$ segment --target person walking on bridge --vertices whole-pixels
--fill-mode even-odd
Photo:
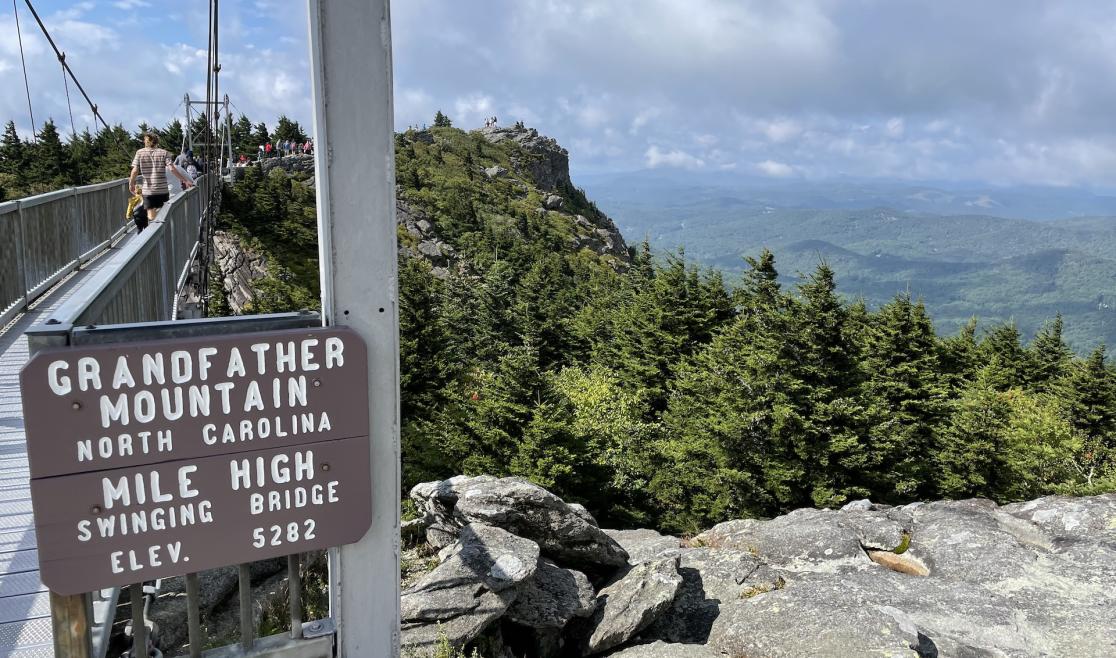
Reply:
[[[185,191],[194,184],[174,166],[170,153],[158,146],[159,136],[153,132],[146,132],[144,136],[144,148],[139,149],[134,156],[129,181],[129,189],[133,195],[137,192],[136,176],[143,175],[142,189],[143,205],[149,220],[154,220],[159,210],[169,199],[169,188],[166,175],[168,168],[179,179]]]

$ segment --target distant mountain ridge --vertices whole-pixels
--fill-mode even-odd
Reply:
[[[1102,342],[1116,345],[1116,217],[1097,215],[1043,220],[996,216],[990,209],[962,214],[942,214],[877,205],[848,208],[839,205],[898,200],[888,189],[909,195],[925,192],[925,205],[937,203],[938,189],[885,184],[849,186],[844,197],[837,193],[841,185],[803,184],[800,196],[789,183],[765,187],[747,182],[727,188],[716,175],[706,184],[689,184],[690,174],[671,184],[657,172],[642,176],[588,177],[587,189],[631,241],[646,237],[658,251],[684,247],[688,257],[724,270],[730,277],[745,270],[743,258],[768,247],[774,252],[785,280],[789,283],[824,259],[835,269],[841,292],[850,297],[861,297],[876,307],[905,289],[924,299],[940,332],[953,333],[974,315],[986,324],[1014,320],[1024,336],[1031,336],[1059,312],[1065,316],[1066,336],[1076,350],[1083,352]],[[995,197],[979,190],[956,194],[946,208],[954,209],[961,198],[1003,199],[995,209],[1024,214],[1026,196],[1013,187]],[[1116,199],[1079,192],[1071,209],[1116,211]],[[1060,198],[1072,196],[1068,190],[1053,190],[1035,208],[1052,207]]]
[[[611,174],[580,174],[579,179],[595,198],[612,201],[678,205],[711,203],[715,199],[722,205],[738,205],[750,207],[856,209],[886,207],[906,212],[918,212],[942,215],[990,215],[1007,218],[1049,221],[1081,217],[1116,216],[1116,191],[1044,186],[993,186],[971,183],[893,181],[772,179],[722,172],[650,170]]]

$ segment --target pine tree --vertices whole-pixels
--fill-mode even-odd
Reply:
[[[0,139],[0,173],[7,174],[13,177],[17,185],[23,184],[22,177],[27,169],[27,153],[24,143],[19,137],[13,121],[8,121],[5,126],[3,135]]]
[[[180,120],[175,117],[160,133],[160,145],[170,153],[178,153],[185,150],[187,146],[185,139],[185,132],[182,124]]]
[[[444,114],[439,110],[435,114],[433,126],[437,127],[446,128],[452,127],[452,123],[450,119]]]
[[[1034,388],[1043,391],[1052,391],[1057,381],[1065,375],[1073,360],[1073,353],[1063,340],[1063,318],[1059,312],[1051,323],[1043,327],[1029,347],[1029,365],[1028,380]]]
[[[270,142],[270,137],[268,129],[265,123],[261,122],[254,126],[251,136],[252,148],[258,151],[258,147]]]
[[[870,461],[866,463],[865,485],[871,489],[873,499],[904,501],[928,494],[928,483],[933,481],[933,470],[929,458],[935,448],[937,430],[943,418],[947,391],[937,354],[936,337],[922,302],[915,303],[908,293],[901,294],[880,309],[864,338],[862,366],[865,374],[864,401],[868,409],[871,426],[868,435]]]
[[[947,425],[941,433],[941,442],[935,453],[934,461],[938,467],[937,486],[940,495],[949,498],[962,498],[976,496],[989,496],[999,487],[1000,459],[1003,453],[1006,431],[1010,420],[1011,408],[1006,396],[997,387],[998,372],[987,366],[979,372],[975,381],[969,384],[955,403]]]
[[[242,114],[237,121],[233,123],[231,133],[234,153],[238,156],[245,155],[252,157],[256,156],[259,143],[253,139],[253,126],[247,116]]]
[[[96,150],[93,136],[86,128],[82,133],[72,138],[67,145],[70,161],[67,168],[70,172],[70,185],[82,185],[99,180],[99,174]]]
[[[1019,332],[1013,321],[993,328],[979,344],[978,353],[981,359],[990,369],[986,374],[987,382],[999,390],[1005,391],[1011,388],[1026,386],[1031,371],[1030,354],[1022,347]]]
[[[34,192],[44,192],[68,186],[71,174],[69,154],[58,133],[54,122],[48,119],[43,125],[29,155],[28,176]]]
[[[940,341],[939,346],[939,359],[945,381],[949,384],[951,390],[955,393],[961,390],[976,377],[979,362],[978,345],[976,337],[977,319],[973,316],[962,327],[957,334]]]
[[[1102,345],[1095,349],[1086,360],[1074,363],[1068,374],[1058,385],[1058,391],[1070,421],[1081,434],[1083,443],[1082,452],[1078,459],[1086,486],[1092,485],[1095,479],[1116,467],[1116,376],[1106,365],[1106,348]]]
[[[806,464],[806,485],[810,486],[812,502],[819,506],[836,506],[850,499],[870,494],[863,484],[863,469],[868,462],[867,447],[861,439],[864,429],[864,412],[857,397],[861,381],[857,349],[848,331],[849,313],[837,295],[833,269],[823,262],[800,288],[802,303],[796,306],[796,329],[794,339],[800,343],[799,374],[808,391],[803,413],[807,420],[803,443],[799,450]]]
[[[282,115],[278,118],[276,127],[272,135],[272,139],[273,143],[290,140],[298,144],[303,143],[307,141],[307,136],[297,121],[293,121],[285,115]]]

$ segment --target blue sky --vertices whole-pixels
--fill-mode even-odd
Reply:
[[[424,123],[440,108],[468,129],[494,114],[505,124],[521,118],[568,147],[575,173],[650,169],[729,172],[779,179],[825,179],[843,176],[1116,187],[1116,3],[1090,0],[1066,4],[1031,0],[842,0],[489,0],[396,0],[392,6],[397,128]],[[185,91],[200,95],[204,82],[206,4],[200,1],[108,0],[73,2],[39,0],[35,3],[83,82],[111,121],[167,123]],[[300,0],[226,0],[222,5],[223,82],[237,107],[255,120],[271,121],[280,111],[309,124],[305,3]],[[21,12],[36,116],[66,117],[60,73],[26,12]],[[0,10],[0,82],[5,90],[0,113],[29,126],[10,8]],[[90,120],[86,111],[77,112],[78,130]]]

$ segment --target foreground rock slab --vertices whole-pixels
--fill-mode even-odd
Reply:
[[[402,645],[407,648],[422,648],[434,646],[443,634],[453,646],[462,646],[474,639],[491,623],[502,616],[519,593],[514,587],[532,577],[537,569],[539,552],[537,544],[497,528],[471,524],[461,529],[459,539],[445,555],[442,563],[401,595]]]
[[[441,482],[421,483],[411,490],[411,497],[432,519],[427,531],[428,541],[437,546],[447,544],[459,527],[472,523],[498,527],[537,543],[545,556],[563,565],[597,573],[627,565],[628,556],[619,544],[602,531],[584,511],[576,509],[545,489],[520,478],[493,478],[480,476],[475,478],[455,478]]]
[[[723,654],[703,645],[670,643],[657,641],[652,643],[632,646],[614,653],[609,654],[607,658],[725,658]]]
[[[643,563],[634,567],[621,578],[598,592],[595,615],[585,626],[586,637],[582,644],[582,655],[596,654],[623,644],[656,621],[671,605],[683,581],[678,571],[679,557],[673,557],[661,560]]]

